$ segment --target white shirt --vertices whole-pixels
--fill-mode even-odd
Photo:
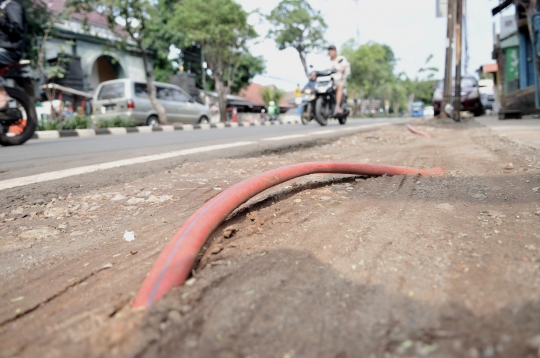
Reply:
[[[335,80],[339,80],[350,75],[351,74],[350,65],[346,58],[343,56],[336,56],[335,60],[330,60],[330,69],[334,69],[338,71],[338,73],[332,75],[332,76]],[[341,71],[344,65],[346,68],[344,72]]]

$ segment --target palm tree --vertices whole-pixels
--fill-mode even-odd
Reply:
[[[267,107],[268,107],[270,102],[273,100],[278,107],[280,102],[283,97],[284,97],[285,93],[285,92],[279,89],[274,86],[270,86],[266,87],[262,87],[260,90],[260,94]]]

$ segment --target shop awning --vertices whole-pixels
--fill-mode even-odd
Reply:
[[[93,98],[93,95],[89,93],[77,90],[67,87],[52,83],[51,83],[40,86],[39,88],[44,90],[45,89],[53,89],[59,91],[60,91],[66,94],[70,94],[82,97],[89,98],[89,99]]]

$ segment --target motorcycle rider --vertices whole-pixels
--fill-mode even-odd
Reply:
[[[336,114],[342,114],[343,110],[341,106],[341,101],[342,103],[344,89],[347,83],[347,77],[351,74],[349,62],[347,60],[344,56],[338,56],[336,46],[330,45],[328,48],[328,54],[330,58],[331,65],[331,69],[334,69],[338,72],[332,75],[334,82],[336,86]]]
[[[317,75],[314,71],[310,73],[310,78],[308,82],[303,89],[303,91],[308,90],[306,89],[315,90],[316,86],[316,83]]]
[[[21,60],[25,44],[25,40],[27,29],[27,23],[24,11],[21,5],[14,0],[0,0],[0,68],[17,62]],[[0,76],[0,112],[6,112],[10,98],[5,89],[6,81]]]

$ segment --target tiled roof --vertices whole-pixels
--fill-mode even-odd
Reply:
[[[88,13],[86,17],[89,24],[93,25],[107,28],[108,24],[107,19],[102,15],[96,11],[91,11],[93,12]],[[49,4],[49,7],[52,12],[59,12],[64,11],[64,7],[66,0],[44,0],[45,3]],[[85,17],[83,14],[76,13],[72,15],[72,19],[80,21],[83,21]]]
[[[489,64],[483,65],[483,71],[486,73],[493,73],[498,71],[498,64],[496,63],[492,63],[494,64]]]
[[[260,94],[260,91],[263,86],[259,84],[255,83],[251,83],[247,88],[242,90],[239,95],[243,97],[250,102],[254,104],[264,104],[264,100],[262,98]],[[280,101],[279,105],[282,106],[289,106],[289,102],[284,98]]]

